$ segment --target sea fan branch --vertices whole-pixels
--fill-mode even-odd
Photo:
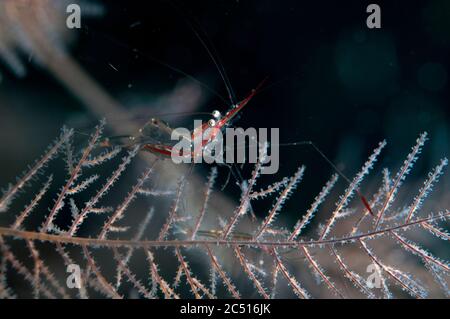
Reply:
[[[235,253],[246,274],[248,275],[250,280],[251,280],[258,291],[265,299],[269,299],[269,295],[267,294],[266,290],[258,279],[253,271],[249,265],[248,261],[245,258],[241,251],[240,247],[237,245],[235,245],[234,248]]]
[[[95,145],[97,141],[100,137],[104,127],[105,123],[103,120],[96,128],[95,132],[92,136],[81,158],[76,166],[72,171],[70,176],[66,184],[63,188],[59,194],[57,199],[47,218],[42,227],[42,231],[45,232],[49,231],[49,230],[53,224],[53,220],[60,209],[62,208],[64,199],[67,195],[67,191],[69,190],[73,183],[79,176],[82,166],[84,162],[91,152]]]
[[[254,238],[256,241],[260,239],[264,233],[267,228],[274,220],[278,212],[281,210],[282,206],[291,193],[296,187],[299,182],[301,181],[305,168],[304,166],[301,166],[290,180],[289,182],[283,191],[278,197],[276,202],[273,206],[271,210],[259,229],[254,236]]]
[[[321,203],[325,200],[325,198],[329,193],[334,186],[338,179],[338,175],[334,174],[332,177],[323,188],[319,194],[315,199],[313,203],[310,208],[301,220],[298,221],[294,227],[294,229],[289,237],[289,241],[293,240],[300,235],[304,227],[310,222]]]
[[[324,239],[332,228],[342,209],[346,207],[354,192],[358,190],[359,185],[362,181],[365,175],[367,175],[377,159],[378,155],[380,154],[382,149],[386,146],[386,141],[382,141],[369,158],[361,170],[356,176],[345,192],[345,194],[341,197],[340,201],[336,204],[336,208],[332,214],[331,218],[329,219],[324,228],[320,237],[320,239]]]
[[[83,222],[87,215],[91,212],[94,207],[98,202],[106,193],[118,179],[120,175],[124,172],[125,169],[129,164],[134,156],[136,156],[138,149],[136,146],[134,149],[129,152],[127,156],[122,159],[122,162],[103,186],[92,199],[88,201],[82,211],[78,215],[73,222],[68,232],[70,236],[74,236],[76,232]]]
[[[442,159],[439,165],[437,165],[433,171],[429,173],[428,178],[424,183],[423,187],[420,189],[419,193],[415,198],[413,203],[410,207],[407,218],[406,217],[406,222],[410,221],[413,215],[420,207],[422,203],[432,189],[434,183],[437,183],[440,175],[442,175],[444,167],[448,165],[448,160],[446,159]]]
[[[214,182],[217,176],[217,170],[216,168],[212,168],[208,180],[208,182],[205,189],[204,196],[203,204],[200,211],[193,229],[191,237],[191,240],[194,240],[199,229],[202,221],[207,209],[207,207],[209,200],[214,184]]]
[[[409,153],[406,160],[405,160],[403,165],[399,171],[396,176],[395,181],[392,186],[381,209],[380,209],[378,213],[377,218],[375,225],[376,230],[379,226],[381,221],[385,213],[394,199],[396,193],[412,167],[417,158],[417,155],[420,154],[421,150],[427,139],[427,132],[423,132],[420,136],[416,141],[416,145],[412,149],[411,153]]]
[[[250,180],[248,183],[247,188],[241,197],[241,200],[239,205],[234,212],[229,222],[224,228],[224,230],[222,238],[224,239],[228,238],[228,237],[233,230],[237,223],[239,218],[244,215],[247,211],[248,207],[250,203],[250,195],[260,173],[262,168],[262,165],[266,158],[267,154],[267,143],[265,143],[260,155],[260,157],[255,166]]]
[[[419,298],[441,294],[450,295],[448,285],[449,263],[424,250],[425,244],[411,241],[401,234],[425,229],[435,240],[442,239],[448,241],[450,236],[444,226],[450,215],[448,210],[417,219],[417,212],[439,178],[448,162],[445,158],[432,170],[411,203],[389,210],[398,190],[417,157],[426,139],[426,134],[422,134],[392,181],[388,169],[383,169],[383,180],[369,200],[360,193],[360,185],[369,172],[386,143],[381,142],[339,199],[331,215],[320,230],[318,239],[299,237],[322,205],[337,181],[338,174],[333,175],[317,195],[309,208],[289,232],[281,221],[274,223],[285,202],[302,178],[305,168],[300,166],[292,177],[254,191],[267,156],[267,143],[263,149],[248,181],[242,183],[240,201],[227,222],[216,206],[207,207],[212,198],[217,169],[213,167],[203,190],[194,189],[184,193],[190,173],[179,179],[175,191],[148,190],[144,183],[167,167],[162,163],[155,168],[156,161],[152,161],[150,167],[146,167],[114,209],[106,201],[107,193],[121,177],[141,146],[129,147],[126,154],[98,190],[90,194],[92,184],[101,178],[96,174],[83,175],[85,168],[93,169],[119,154],[118,148],[93,156],[94,150],[101,138],[104,122],[101,122],[90,137],[87,145],[78,156],[74,156],[70,130],[64,129],[61,138],[24,178],[21,184],[26,185],[65,144],[66,155],[64,159],[69,176],[61,188],[41,228],[25,230],[25,220],[32,226],[31,212],[36,216],[53,182],[53,175],[49,174],[39,190],[18,214],[10,227],[0,226],[0,297],[14,297],[16,292],[10,286],[9,273],[14,272],[22,276],[31,288],[29,294],[37,298],[70,298],[74,295],[84,298],[101,294],[114,298],[131,297],[130,286],[143,298],[181,298],[186,283],[195,298],[217,298],[223,295],[241,298],[232,275],[240,272],[263,298],[272,298],[287,292],[281,289],[281,283],[288,284],[295,295],[301,298],[310,298],[308,281],[300,283],[288,269],[305,268],[303,264],[293,264],[292,254],[306,261],[312,273],[335,295],[341,297],[351,296],[350,288],[357,288],[365,297],[376,298],[370,283],[348,266],[367,267],[364,261],[346,256],[347,249],[338,250],[337,246],[352,249],[354,257],[359,250],[368,256],[380,276],[381,290],[386,298],[395,297],[389,286],[393,282],[412,296]],[[54,248],[66,267],[77,264],[77,252],[87,261],[78,276],[79,290],[67,290],[58,277],[61,272],[52,268],[56,265],[44,250]],[[424,263],[415,267],[411,275],[396,266],[388,266],[384,261],[388,247],[378,250],[382,237],[388,245],[399,245],[401,254],[413,253]],[[250,210],[252,200],[260,199],[259,206],[267,195],[274,195],[273,205],[261,223],[242,221],[242,231],[233,231],[242,217]],[[158,269],[153,253],[159,246],[161,254],[173,248],[177,262],[174,284],[169,284]],[[117,225],[134,207],[142,209],[142,205],[130,205],[139,198],[149,206],[144,220],[132,225]],[[150,222],[155,207],[161,212],[163,195],[176,195],[167,214],[161,216],[164,224]],[[93,216],[86,228],[87,235],[83,237],[75,236],[89,214],[110,214],[102,225]],[[7,244],[14,241],[13,249],[25,244],[30,255],[26,262]],[[415,271],[434,279],[431,287],[425,287],[417,280]],[[94,262],[92,251],[101,247],[102,252],[112,253],[115,262],[107,264],[107,257],[99,253]],[[203,223],[207,212],[219,219],[219,228]],[[361,198],[365,207],[347,207],[355,192]],[[178,215],[181,209],[199,206],[199,212],[194,218],[189,214]],[[203,251],[208,257],[195,260],[195,267],[189,267],[195,257],[194,250]],[[140,278],[142,263],[134,260],[147,260],[145,271],[149,277]],[[6,207],[15,196],[7,193],[0,201]],[[113,286],[100,270],[115,274]],[[187,202],[192,192],[197,192],[198,203]],[[80,209],[76,199],[87,196],[87,202]],[[157,238],[148,240],[145,235],[147,228],[150,234],[157,234]],[[57,216],[57,221],[70,229],[65,231],[54,224]],[[310,252],[326,253],[321,260]],[[368,220],[375,207],[378,213],[373,220]],[[226,253],[235,253],[236,259],[228,260]],[[329,236],[334,226],[339,237]],[[207,286],[198,279],[211,278]],[[110,239],[108,233],[124,232]],[[138,194],[153,196],[144,201]],[[343,216],[348,217],[345,222],[336,223]],[[124,278],[128,280],[131,285],[121,285]],[[129,229],[135,229],[135,234],[124,233]],[[339,278],[349,279],[354,287]],[[344,230],[350,222],[351,232]],[[219,289],[219,280],[225,289]],[[164,264],[169,260],[162,255]],[[207,267],[198,267],[201,262]],[[190,254],[183,255],[189,249]]]
[[[48,150],[23,177],[19,178],[17,183],[9,188],[0,199],[0,213],[5,212],[8,208],[13,199],[17,196],[18,192],[26,186],[34,176],[38,174],[43,167],[52,159],[55,157],[59,150],[64,144],[73,134],[73,130],[67,130],[62,133],[60,138],[51,146],[50,146]]]

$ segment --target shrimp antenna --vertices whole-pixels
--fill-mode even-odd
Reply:
[[[145,54],[141,51],[137,49],[134,49],[134,51],[147,58],[163,66],[168,68],[173,71],[187,77],[188,78],[201,86],[217,97],[221,99],[223,102],[227,103],[224,97],[221,95],[219,93],[203,82],[197,79],[193,76],[180,69],[161,60],[157,58],[147,54]]]
[[[223,64],[220,60],[217,53],[215,58],[214,55],[211,51],[217,52],[214,48],[211,41],[209,41],[210,44],[212,49],[209,48],[198,32],[194,29],[192,25],[191,24],[191,28],[196,36],[202,44],[214,63],[221,77],[224,82],[226,88],[230,99],[232,104],[236,104],[236,98],[234,92],[232,88],[231,83],[223,66]]]
[[[229,79],[217,52],[213,44],[209,39],[205,31],[201,26],[199,22],[195,22],[194,18],[188,19],[188,17],[183,13],[181,9],[170,0],[166,0],[173,8],[177,10],[184,19],[187,24],[193,32],[206,51],[213,62],[223,81],[230,98],[232,105],[236,105],[236,98]],[[201,36],[199,32],[194,26],[194,21],[198,27],[203,32],[205,39]],[[205,42],[208,41],[208,43]]]
[[[152,61],[165,67],[175,72],[188,78],[202,87],[217,97],[225,103],[227,103],[226,99],[220,94],[205,83],[199,80],[192,75],[164,61],[155,57],[136,48],[132,48],[129,46],[117,40],[109,35],[103,33],[99,31],[89,29],[89,33],[101,37],[108,40],[116,45],[131,51],[138,54],[148,60]]]
[[[300,142],[286,143],[278,144],[278,146],[294,146],[305,145],[309,145],[327,162],[337,173],[339,175],[347,182],[351,185],[351,181],[331,160],[311,141],[302,141]]]
[[[74,129],[74,133],[77,134],[85,136],[90,136],[90,134],[83,132],[75,130]]]
[[[211,112],[169,112],[167,113],[157,113],[154,115],[158,117],[169,116],[176,116],[193,115],[211,115]]]
[[[311,141],[303,141],[301,142],[297,142],[289,143],[277,144],[280,146],[291,146],[306,145],[310,145],[337,173],[340,176],[351,186],[352,182],[334,163]],[[375,216],[367,199],[359,190],[360,189],[356,189],[356,193],[357,193],[366,209],[367,209],[372,216]]]

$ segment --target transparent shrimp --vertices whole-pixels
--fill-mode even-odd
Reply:
[[[204,48],[213,63],[221,78],[228,94],[231,106],[222,118],[220,111],[213,111],[211,119],[200,127],[194,129],[191,133],[190,140],[193,141],[206,131],[208,135],[201,137],[202,145],[202,150],[215,140],[220,131],[230,124],[232,119],[247,105],[258,92],[260,92],[265,80],[260,83],[246,98],[239,102],[235,103],[235,95],[230,81],[213,45],[205,33],[198,24],[194,28],[194,22],[185,17],[186,22]],[[170,158],[172,154],[172,150],[177,141],[171,139],[172,130],[168,124],[161,120],[156,118],[151,118],[139,131],[136,135],[132,136],[120,137],[123,142],[122,146],[130,146],[138,144],[141,146],[141,150],[152,153],[163,158]],[[326,156],[324,152],[311,141],[303,141],[293,143],[279,144],[279,146],[311,146],[347,183],[351,184],[350,179]],[[225,101],[221,96],[202,83],[186,73],[159,60],[153,58],[151,59],[181,74],[185,75],[199,83],[213,93]],[[356,190],[358,196],[364,206],[373,217],[374,214],[368,201],[364,195],[358,190]],[[243,188],[242,179],[240,176],[239,170],[236,166],[237,176],[233,171],[231,166],[230,171],[238,180],[240,187]],[[182,156],[188,156],[192,158],[199,155],[192,152],[189,154],[182,154]],[[104,144],[109,145],[111,139]],[[203,31],[201,35],[199,31]]]
[[[173,130],[166,121],[156,118],[151,118],[139,131],[136,135],[110,137],[101,142],[101,146],[108,147],[114,144],[123,147],[131,147],[137,145],[141,145],[141,150],[153,153],[156,155],[168,158],[172,157],[172,148],[179,141],[171,139]],[[245,98],[237,104],[233,105],[229,111],[222,117],[219,111],[213,111],[211,114],[212,118],[198,128],[194,128],[188,138],[192,141],[201,137],[202,142],[201,144],[202,150],[215,140],[220,131],[230,124],[232,119],[243,109],[258,92],[266,80],[264,80]],[[192,153],[187,155],[193,157],[198,155]],[[198,135],[203,134],[203,136]]]

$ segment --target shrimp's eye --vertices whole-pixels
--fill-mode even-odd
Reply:
[[[215,109],[212,113],[212,115],[215,119],[219,119],[221,116],[221,115],[220,111],[216,110]]]
[[[210,127],[214,127],[216,125],[216,121],[214,119],[210,119],[208,122],[208,124]]]

